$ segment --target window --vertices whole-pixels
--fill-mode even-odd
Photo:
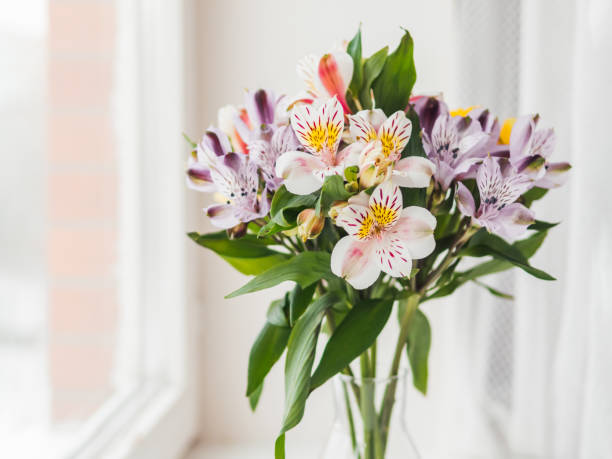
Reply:
[[[0,21],[6,68],[13,69],[0,79],[4,147],[0,215],[0,402],[3,407],[0,417],[1,456],[17,458],[81,458],[112,454],[121,457],[137,457],[153,447],[165,457],[174,457],[193,433],[193,390],[187,385],[189,332],[184,287],[182,141],[183,116],[182,3],[94,0],[29,0],[12,4]]]

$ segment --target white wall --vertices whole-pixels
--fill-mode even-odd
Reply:
[[[319,0],[304,2],[263,0],[257,1],[199,1],[196,8],[196,54],[198,74],[197,112],[199,129],[188,133],[197,138],[209,124],[216,122],[216,108],[228,103],[241,103],[243,89],[261,87],[292,93],[302,88],[295,71],[296,60],[309,53],[322,53],[343,40],[351,39],[361,21],[365,56],[388,44],[393,48],[403,33],[399,26],[407,28],[413,34],[418,77],[416,90],[452,92],[453,65],[451,59],[451,0],[420,1],[351,1],[335,2]],[[284,393],[282,365],[276,366],[268,376],[257,414],[251,414],[244,394],[248,354],[252,343],[264,322],[266,307],[271,300],[280,296],[283,289],[270,290],[231,300],[224,300],[223,296],[244,283],[246,279],[213,255],[194,246],[190,249],[196,252],[194,265],[200,307],[196,325],[199,330],[201,437],[206,443],[268,443],[270,447],[280,426]],[[301,443],[321,444],[332,419],[331,395],[328,388],[315,392],[308,403],[305,418],[300,426],[289,434],[288,449]],[[192,197],[192,229],[202,232],[212,230],[201,213],[202,203]]]

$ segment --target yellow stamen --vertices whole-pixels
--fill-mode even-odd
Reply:
[[[499,142],[501,144],[508,145],[510,142],[510,138],[512,129],[516,121],[516,118],[510,118],[505,120],[502,126],[500,131]]]
[[[468,115],[470,111],[474,109],[480,107],[476,105],[477,106],[471,106],[467,108],[458,108],[452,111],[450,111],[451,116],[456,117],[454,116],[459,116],[464,117]]]

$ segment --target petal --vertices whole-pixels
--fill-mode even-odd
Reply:
[[[286,188],[292,193],[300,195],[309,194],[319,189],[322,185],[322,180],[318,178],[317,172],[325,168],[325,164],[316,156],[303,152],[295,151],[282,154],[277,160],[275,169],[277,176],[283,178]]]
[[[232,205],[226,204],[219,204],[210,206],[204,209],[207,216],[211,219],[211,223],[216,226],[224,229],[231,228],[235,226],[241,222],[236,216]]]
[[[375,244],[370,241],[359,241],[350,236],[346,236],[339,240],[332,252],[331,259],[331,269],[334,274],[345,279],[356,289],[365,289],[374,283],[380,274],[380,269],[377,264],[375,258]]]
[[[198,146],[198,154],[200,154],[200,150],[208,156],[223,156],[232,150],[230,145],[228,136],[219,129],[213,127],[209,127]]]
[[[403,111],[397,111],[387,119],[379,129],[378,136],[383,146],[383,152],[385,156],[393,158],[395,155],[399,155],[402,152],[410,138],[412,129],[412,124]]]
[[[304,105],[300,105],[295,108],[291,116],[291,123],[297,137],[301,144],[309,151],[314,154],[323,155],[327,153],[331,155],[335,153],[340,142],[344,123],[342,107],[336,98],[333,98],[324,103],[318,110],[314,110],[312,106]]]
[[[374,222],[373,216],[368,207],[358,205],[350,204],[341,210],[336,219],[336,225],[342,227],[349,235],[354,236],[358,239],[364,239],[368,237]]]
[[[564,184],[567,180],[569,176],[567,173],[571,169],[571,165],[566,162],[562,162],[558,163],[551,163],[547,164],[546,169],[546,173],[542,178],[535,182],[535,186],[546,188],[555,188],[560,186]]]
[[[326,54],[320,59],[317,70],[318,74],[319,82],[327,94],[331,97],[336,96],[341,104],[345,114],[351,112],[346,102],[345,95],[352,78],[354,66],[353,61],[350,55],[344,51],[334,51],[336,52]]]
[[[535,214],[523,205],[518,203],[514,203],[507,206],[498,213],[498,215],[487,222],[482,226],[487,226],[490,231],[495,233],[511,243],[523,236],[527,231],[527,227],[535,221]]]
[[[432,175],[436,172],[436,167],[433,162],[425,158],[416,156],[411,156],[402,159],[396,163],[393,169],[393,182],[399,186],[404,187],[421,188],[426,187],[429,185]]]
[[[403,209],[401,217],[390,233],[390,237],[400,239],[413,259],[420,259],[425,257],[432,253],[435,247],[435,241],[433,233],[436,225],[436,219],[428,210],[417,206],[411,206]]]
[[[374,127],[370,121],[363,116],[364,111],[360,111],[355,115],[349,116],[350,127],[350,131],[351,135],[355,138],[357,142],[366,143],[377,138],[377,131]]]
[[[342,149],[336,156],[336,163],[342,166],[343,169],[352,166],[359,164],[360,155],[364,147],[362,143],[355,142]]]
[[[499,165],[497,161],[491,157],[487,157],[478,170],[476,179],[481,198],[483,200],[491,196],[495,196],[502,187],[503,179]]]
[[[414,108],[419,117],[421,129],[429,135],[432,131],[434,124],[439,117],[442,116],[448,115],[449,112],[446,104],[438,98],[434,97],[423,96],[415,100]]]
[[[187,171],[187,183],[188,187],[197,191],[206,192],[212,192],[216,190],[216,186],[213,182],[210,170],[198,163],[191,164]]]
[[[404,277],[409,276],[412,269],[412,261],[411,254],[406,243],[402,239],[395,237],[388,237],[376,248],[376,260],[380,269],[393,277]]]
[[[375,131],[376,134],[382,125],[387,119],[387,117],[384,112],[380,109],[370,109],[364,110],[359,111],[356,115],[360,116],[363,120],[367,121],[367,123],[371,125]]]
[[[510,136],[510,157],[516,160],[522,157],[528,153],[527,149],[536,128],[535,121],[535,117],[531,115],[526,115],[518,118],[514,124]]]
[[[369,207],[378,225],[384,228],[392,227],[400,217],[403,203],[402,200],[402,195],[398,186],[387,180],[376,187],[370,196]]]
[[[306,86],[308,91],[315,97],[319,97],[320,95],[317,85],[318,77],[317,79],[318,58],[313,54],[306,56],[299,61],[297,65],[297,71],[298,75],[304,82]]]
[[[262,125],[270,125],[274,123],[275,105],[275,97],[273,93],[262,89],[255,91],[247,91],[245,98],[245,105],[251,121],[257,128]]]
[[[474,216],[475,210],[475,202],[473,197],[471,193],[463,183],[459,182],[457,183],[456,196],[457,206],[462,214],[468,216]]]
[[[526,156],[513,163],[514,167],[515,167],[517,172],[525,175],[529,177],[534,180],[541,178],[546,172],[545,166],[546,164],[546,160],[543,156],[537,155],[532,156]]]
[[[348,203],[352,205],[358,205],[366,207],[369,207],[369,203],[370,195],[364,191],[363,191],[353,196],[348,199]]]

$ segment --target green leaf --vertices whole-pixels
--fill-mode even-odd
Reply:
[[[393,300],[365,300],[358,303],[351,309],[330,338],[326,346],[318,366],[312,377],[311,390],[322,385],[330,378],[339,372],[370,347],[386,324],[392,309]]]
[[[360,26],[357,33],[348,44],[347,49],[347,53],[352,57],[354,68],[352,78],[349,88],[352,93],[356,95],[358,94],[362,84],[363,79],[362,62],[362,51],[361,26]]]
[[[363,84],[359,93],[359,99],[364,109],[372,109],[372,103],[370,95],[370,90],[373,82],[379,75],[383,68],[388,52],[388,47],[385,47],[380,50],[365,60],[363,67]]]
[[[383,110],[388,116],[399,110],[404,111],[408,105],[411,92],[416,80],[416,71],[413,56],[414,45],[410,32],[406,31],[395,51],[389,55],[380,74],[373,83],[373,89],[377,106]]]
[[[230,298],[272,287],[284,281],[293,281],[305,288],[323,278],[333,277],[330,268],[330,254],[325,252],[303,252],[271,268],[252,279],[249,282],[239,289],[226,296],[226,298]]]
[[[318,197],[312,194],[306,195],[295,195],[289,192],[283,184],[275,193],[272,200],[270,210],[270,215],[271,221],[285,228],[294,226],[296,218],[300,211],[306,208],[312,208]]]
[[[281,435],[298,424],[303,416],[306,400],[309,393],[312,367],[314,362],[316,346],[324,313],[329,308],[338,300],[334,294],[326,294],[311,304],[297,322],[291,333],[287,347],[287,351],[285,371],[285,408],[282,426],[280,433]]]
[[[248,397],[249,399],[249,404],[251,408],[252,411],[255,412],[263,389],[263,381],[262,384]]]
[[[506,260],[535,277],[545,280],[555,280],[555,278],[544,272],[529,265],[528,260],[517,247],[509,244],[501,238],[488,232],[483,228],[472,237],[466,247],[460,251],[459,256],[473,256],[477,257],[490,255],[496,258]]]
[[[289,323],[292,328],[295,323],[301,316],[312,300],[317,284],[315,283],[307,287],[303,288],[299,285],[296,285],[289,296]]]
[[[428,381],[428,358],[431,341],[431,329],[427,318],[421,310],[417,309],[410,323],[407,341],[407,352],[412,372],[413,380],[413,384],[421,393],[426,394]]]
[[[427,156],[423,147],[421,134],[420,121],[418,115],[412,106],[411,106],[406,114],[407,118],[411,120],[412,126],[412,133],[410,138],[407,144],[402,153],[402,157],[413,156],[427,157]]]
[[[289,297],[289,293],[285,293],[287,294],[281,299],[276,300],[272,301],[268,309],[266,314],[267,320],[270,324],[275,325],[281,327],[289,327],[288,314]]]
[[[290,229],[297,225],[293,225],[290,227],[285,227],[278,224],[274,221],[270,221],[259,229],[257,237],[262,238],[267,236],[272,235],[285,230]]]
[[[271,242],[264,239],[259,239],[252,235],[246,235],[237,239],[230,240],[224,230],[220,232],[205,234],[199,234],[195,232],[188,233],[188,236],[198,244],[211,250],[219,255],[241,273],[249,275],[257,275],[288,259],[289,255],[272,250],[268,246]]]
[[[554,223],[537,220],[527,228],[530,230],[541,231],[545,231],[558,225],[559,223],[560,222]]]
[[[504,299],[513,300],[514,298],[512,295],[504,293],[482,282],[477,280],[473,280],[474,283],[484,288],[489,291],[492,295],[503,298]]]
[[[263,328],[257,337],[251,349],[249,359],[247,385],[246,395],[249,397],[260,387],[269,371],[281,356],[285,349],[292,329],[285,327],[279,327],[266,322]]]
[[[545,239],[547,235],[547,231],[542,231],[536,233],[529,237],[523,240],[517,241],[513,244],[523,255],[527,259],[531,258],[537,251],[540,247]]]
[[[275,459],[285,459],[285,434],[283,433],[277,437],[277,439],[275,443]]]
[[[533,202],[540,199],[544,197],[548,191],[548,189],[536,187],[534,187],[522,195],[520,199],[526,207],[531,207]]]
[[[197,143],[192,140],[186,133],[182,133],[182,135],[185,140],[193,149],[197,148]]]
[[[344,181],[342,177],[338,175],[332,175],[326,177],[322,186],[319,199],[318,200],[315,208],[317,215],[326,215],[334,201],[346,200],[352,195],[344,188]]]

